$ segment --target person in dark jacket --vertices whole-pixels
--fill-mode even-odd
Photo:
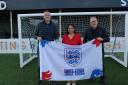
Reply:
[[[57,30],[56,25],[52,22],[51,17],[50,11],[46,10],[45,9],[43,18],[44,20],[38,24],[38,28],[36,30],[36,34],[35,32],[36,38],[39,42],[43,40],[52,41],[56,40],[57,38]],[[50,81],[52,82],[49,82],[50,85],[56,85],[56,82]],[[42,85],[44,84],[42,84],[43,82],[42,81],[38,82]]]
[[[99,78],[101,78],[101,83],[105,84],[105,76],[104,72],[105,74],[104,70],[105,72],[104,67],[104,47],[103,43],[105,42],[109,42],[110,39],[105,29],[99,26],[98,25],[98,21],[96,17],[95,16],[91,16],[93,17],[90,17],[90,28],[89,28],[85,31],[85,35],[84,38],[83,43],[85,43],[94,39],[96,39],[100,41],[101,43],[102,41],[102,50],[103,58],[102,56],[103,62],[103,76]]]
[[[85,32],[85,34],[83,42],[85,43],[92,40],[93,39],[97,38],[99,41],[104,42],[109,42],[109,36],[107,34],[106,30],[103,28],[98,26],[98,21],[96,17],[94,16],[92,17],[90,17],[90,28],[88,28]]]
[[[38,24],[38,27],[36,31],[36,36],[37,40],[42,41],[40,40],[54,41],[57,37],[57,32],[56,25],[52,22],[51,17],[51,15],[49,11],[47,10],[44,11],[44,17],[43,15],[44,20]]]

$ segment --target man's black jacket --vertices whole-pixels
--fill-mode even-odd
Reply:
[[[105,29],[100,27],[95,28],[97,29],[89,28],[85,31],[85,35],[84,38],[83,43],[85,43],[92,40],[93,39],[98,38],[96,37],[100,37],[103,38],[103,42],[109,42],[110,39]]]
[[[57,37],[57,30],[55,25],[51,20],[49,24],[46,24],[44,20],[42,23],[41,21],[38,25],[38,27],[36,31],[36,36],[38,36],[42,37],[43,40],[54,41]]]

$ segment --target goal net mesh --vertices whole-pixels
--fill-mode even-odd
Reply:
[[[122,62],[124,62],[124,53],[125,46],[124,46],[125,40],[125,14],[112,14],[108,15],[96,15],[97,19],[98,17],[99,26],[103,27],[107,32],[111,39],[111,42],[107,43],[105,43],[105,55],[111,55],[117,59],[118,60]],[[37,41],[33,38],[35,38],[35,34],[37,27],[38,23],[43,21],[43,19],[42,15],[39,16],[22,16],[20,17],[21,23],[21,39],[28,39],[28,43],[31,52],[27,53],[22,52],[23,56],[23,62],[27,60],[31,57],[35,56],[37,52],[33,50],[37,50]],[[58,31],[60,35],[58,39],[61,39],[61,36],[66,33],[67,25],[70,24],[74,24],[76,28],[76,32],[77,32],[81,35],[82,39],[84,37],[85,29],[89,28],[90,26],[89,20],[91,15],[62,15],[54,16],[53,14],[52,19],[53,23],[55,23],[57,27],[57,31]],[[123,46],[124,48],[122,50]],[[121,50],[120,49],[121,47]]]

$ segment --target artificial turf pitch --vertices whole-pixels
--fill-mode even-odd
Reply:
[[[38,61],[39,60],[35,59],[23,68],[20,68],[19,65],[19,59],[18,54],[0,54],[0,85],[38,85]],[[110,58],[105,58],[105,76],[106,80],[105,78],[106,85],[128,85],[128,67],[126,68],[121,65],[115,61]],[[98,80],[100,79],[96,79],[92,81],[88,80],[85,80],[77,81],[77,85],[101,85],[100,81]],[[57,85],[66,85],[66,82],[56,82]],[[44,85],[49,85],[48,82],[44,82]]]

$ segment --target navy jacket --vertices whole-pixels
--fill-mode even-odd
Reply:
[[[54,23],[53,24],[51,20],[49,24],[44,23],[46,22],[44,21],[43,21],[39,23],[38,26],[37,30],[36,31],[36,36],[38,36],[42,37],[43,40],[53,41],[57,38],[57,34],[56,27]]]

